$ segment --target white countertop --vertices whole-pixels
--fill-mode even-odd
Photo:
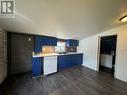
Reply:
[[[64,54],[54,53],[37,53],[39,54],[34,54],[33,56],[34,58],[39,57],[43,57],[56,56],[64,55],[77,54],[82,54],[80,53],[68,53]]]

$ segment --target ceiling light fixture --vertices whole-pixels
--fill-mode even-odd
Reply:
[[[126,15],[122,17],[120,19],[121,22],[127,22],[127,15]]]

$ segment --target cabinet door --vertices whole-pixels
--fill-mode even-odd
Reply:
[[[79,45],[79,41],[78,40],[74,40],[73,42],[74,46],[78,46]]]
[[[57,39],[54,37],[48,37],[48,45],[52,46],[56,46],[57,44]]]
[[[67,68],[71,67],[72,63],[71,65],[71,56],[69,55],[60,55],[62,56],[58,56],[58,70],[66,69]]]
[[[34,49],[35,53],[40,53],[42,50],[42,46],[45,46],[43,45],[48,46],[56,46],[57,44],[57,38],[53,37],[41,36],[37,36],[39,35],[35,36]]]
[[[68,40],[66,40],[66,45],[67,47],[72,46],[78,46],[79,45],[79,41],[78,40],[70,39]]]
[[[42,58],[33,58],[32,61],[32,75],[33,77],[40,76],[42,73]]]
[[[43,35],[42,40],[43,45],[52,46],[56,46],[57,44],[57,38],[53,37],[48,37],[44,36]]]
[[[83,54],[79,54],[79,64],[81,65],[83,62]]]
[[[75,61],[73,54],[67,56],[69,56],[69,62],[68,60],[69,64],[69,68],[70,67],[74,66],[74,59]]]
[[[69,55],[65,55],[65,60],[64,58],[65,62],[64,65],[65,63],[65,68],[67,68],[71,67],[72,63],[71,65],[71,56]]]
[[[71,68],[72,66],[81,65],[82,64],[83,58],[83,54],[72,54],[71,56],[71,60],[70,64],[71,62]]]
[[[42,36],[42,41],[43,45],[48,45],[49,44],[49,40],[48,37]]]
[[[69,47],[70,45],[70,41],[68,40],[66,40],[66,46]]]
[[[35,36],[34,49],[35,53],[38,53],[42,51],[42,40],[41,36]]]
[[[57,63],[58,67],[57,65],[59,71],[60,70],[61,70],[65,68],[66,66],[65,62],[66,64],[65,56],[58,56],[57,62],[58,64]]]
[[[75,63],[75,65],[81,65],[83,62],[83,54],[75,54],[75,60],[76,58]]]
[[[54,37],[52,38],[51,39],[52,46],[57,46],[57,38]]]
[[[68,55],[64,55],[58,56],[58,70],[60,70],[72,67],[77,65],[81,65],[83,61],[83,54],[72,54]]]

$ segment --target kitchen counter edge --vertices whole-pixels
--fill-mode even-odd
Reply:
[[[84,54],[82,53],[73,53],[61,54],[55,53],[57,54],[36,54],[32,56],[33,58],[42,57],[46,57],[57,56],[66,55],[79,54]]]

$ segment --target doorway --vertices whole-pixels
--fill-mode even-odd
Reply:
[[[100,38],[100,54],[99,67],[99,71],[105,72],[113,75],[114,76],[115,69],[115,65],[116,51],[117,36],[118,35],[115,35],[111,36],[105,36]]]
[[[34,46],[34,36],[32,35],[26,34],[22,34],[18,33],[8,32],[7,35],[8,41],[7,45],[8,43],[8,53],[7,51],[8,55],[8,75],[18,74],[26,72],[31,72],[32,68],[32,54]]]

